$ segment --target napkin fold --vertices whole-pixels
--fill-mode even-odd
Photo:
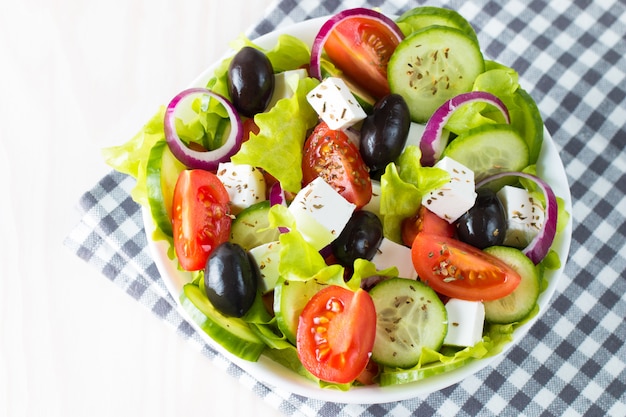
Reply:
[[[81,220],[65,239],[66,246],[173,328],[176,334],[186,339],[211,360],[285,415],[298,416],[469,415],[623,415],[626,405],[626,279],[626,229],[626,180],[625,121],[626,5],[620,0],[552,2],[537,0],[527,4],[519,1],[480,1],[443,0],[428,3],[458,10],[475,25],[480,41],[488,56],[513,66],[519,71],[522,83],[536,100],[563,159],[574,200],[574,236],[565,274],[550,307],[519,344],[488,367],[457,384],[424,397],[394,403],[367,405],[333,403],[308,399],[266,386],[238,367],[208,345],[181,316],[150,255],[140,207],[130,197],[134,179],[114,171],[104,177],[79,200]],[[293,23],[352,7],[380,7],[385,14],[397,14],[423,3],[404,0],[375,1],[279,0],[269,9],[266,15],[248,34],[252,38]]]

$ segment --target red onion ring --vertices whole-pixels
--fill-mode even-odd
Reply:
[[[285,195],[280,183],[276,182],[270,187],[269,196],[269,200],[271,206],[279,204],[287,207]]]
[[[522,251],[535,265],[542,261],[548,253],[556,235],[558,215],[558,205],[556,197],[552,189],[545,181],[534,175],[521,172],[501,172],[493,175],[480,181],[476,184],[476,189],[494,180],[509,176],[514,176],[524,178],[532,181],[540,188],[544,195],[546,204],[545,211],[544,226],[534,238]]]
[[[173,98],[168,105],[165,112],[164,123],[164,128],[166,140],[170,149],[176,158],[186,166],[192,169],[202,169],[211,171],[217,169],[220,162],[226,162],[230,160],[230,157],[238,151],[241,145],[243,136],[243,130],[242,123],[235,108],[229,100],[224,97],[205,88],[191,88],[182,91]],[[223,145],[215,150],[207,151],[197,151],[189,148],[180,138],[177,133],[175,125],[176,113],[178,107],[184,98],[198,94],[207,95],[221,103],[226,110],[231,123],[230,132]]]
[[[462,93],[446,101],[435,111],[426,124],[420,143],[420,147],[422,155],[420,163],[424,166],[432,166],[438,161],[448,142],[442,138],[442,131],[448,121],[460,106],[474,102],[482,102],[493,105],[501,112],[505,119],[507,124],[510,124],[510,118],[508,110],[505,104],[497,97],[490,93],[482,91],[471,91],[473,92]]]
[[[269,193],[269,198],[270,206],[279,205],[287,206],[286,198],[283,190],[279,182],[275,182],[271,187]],[[289,232],[289,228],[280,226],[282,227],[277,227],[281,233],[285,233]]]
[[[357,17],[376,20],[384,25],[401,40],[404,38],[404,34],[393,20],[386,16],[372,9],[358,7],[339,12],[324,23],[320,29],[314,40],[311,51],[311,58],[309,74],[313,77],[322,80],[321,63],[320,63],[325,43],[334,28],[346,19]]]

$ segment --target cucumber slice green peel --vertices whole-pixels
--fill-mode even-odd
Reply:
[[[485,70],[485,62],[477,42],[461,30],[449,27],[433,25],[417,31],[408,36],[397,46],[388,63],[388,79],[391,92],[399,94],[406,100],[413,122],[425,123],[433,113],[438,108],[446,101],[461,93],[470,91],[477,76]]]
[[[418,281],[401,278],[392,278],[378,283],[370,292],[377,312],[377,332],[371,358],[376,362],[386,366],[401,368],[410,368],[418,363],[423,348],[438,350],[441,346],[447,332],[447,313],[444,305],[435,292],[429,287]]]
[[[211,304],[199,286],[194,283],[190,283],[183,286],[183,291],[180,296],[181,305],[196,324],[208,335],[216,342],[229,352],[245,360],[252,361],[257,361],[260,356],[267,346],[250,328],[246,322],[241,319],[235,318],[227,317],[218,312]]]
[[[400,16],[396,22],[405,35],[407,36],[414,32],[432,25],[440,25],[459,29],[478,42],[477,36],[472,26],[461,14],[454,10],[442,7],[430,6],[420,6],[409,10]]]
[[[179,175],[186,167],[174,157],[165,141],[159,141],[151,148],[146,168],[146,179],[147,197],[152,217],[157,227],[167,236],[172,236],[171,212],[172,201],[175,185]]]
[[[502,324],[515,323],[525,319],[534,309],[541,290],[541,284],[540,275],[538,269],[530,259],[516,248],[497,246],[484,249],[486,252],[497,257],[518,272],[522,279],[520,283],[512,293],[505,297],[494,301],[484,302],[485,310],[485,318],[488,322]]]
[[[473,171],[477,183],[481,180],[499,172],[514,171],[521,171],[529,165],[529,151],[525,141],[513,126],[505,124],[489,124],[472,129],[454,139],[443,152],[442,156],[447,156],[464,165]]]
[[[231,242],[241,245],[245,250],[249,250],[257,246],[274,241],[278,240],[279,232],[277,228],[269,228],[269,218],[270,202],[266,200],[254,204],[246,208],[240,213],[236,217],[231,226]]]

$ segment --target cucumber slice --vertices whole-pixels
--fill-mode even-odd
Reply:
[[[504,298],[492,301],[484,302],[486,321],[493,323],[504,324],[518,322],[528,316],[535,306],[540,292],[540,276],[537,268],[532,261],[519,250],[515,248],[500,246],[485,248],[486,252],[500,259],[515,270],[521,277],[521,282],[513,292]]]
[[[165,141],[159,141],[151,149],[146,168],[146,176],[147,196],[151,214],[157,227],[168,236],[172,236],[172,227],[171,223],[172,213],[172,205],[174,190],[179,174],[186,168],[171,152],[168,145]]]
[[[377,313],[377,332],[371,358],[376,362],[383,365],[400,368],[409,368],[417,364],[423,347],[439,350],[447,332],[447,313],[443,303],[432,289],[419,281],[402,278],[392,278],[379,283],[370,291]]]
[[[454,10],[446,8],[433,6],[420,6],[409,10],[399,17],[396,22],[406,36],[429,26],[436,25],[457,28],[478,42],[478,38],[474,29],[471,25],[461,14]]]
[[[477,76],[485,70],[485,62],[477,41],[459,29],[442,26],[432,25],[413,33],[400,42],[390,59],[388,65],[388,79],[391,92],[402,95],[409,107],[412,120],[418,123],[425,123],[437,108],[441,106],[444,102],[461,93],[470,91]]]
[[[536,104],[532,97],[523,88],[518,88],[513,97],[515,103],[519,106],[519,110],[516,109],[511,112],[511,123],[520,133],[525,140],[529,149],[529,164],[533,164],[537,161],[542,146],[543,138],[543,120]]]
[[[473,171],[476,182],[498,172],[509,171],[520,171],[529,165],[529,153],[527,144],[514,127],[506,124],[485,125],[472,129],[456,138],[447,146],[442,155],[450,157]]]
[[[250,328],[245,321],[237,318],[227,317],[218,312],[211,304],[200,288],[196,285],[191,283],[185,285],[180,296],[181,303],[183,307],[193,320],[196,323],[200,326],[205,333],[222,346],[229,352],[245,360],[252,361],[257,361],[266,346],[263,342]]]
[[[275,228],[271,229],[266,229],[269,225],[268,214],[271,206],[269,201],[265,200],[254,204],[248,207],[238,214],[231,226],[231,232],[230,241],[238,244],[246,250],[248,250],[266,243],[278,240],[279,230]]]
[[[296,341],[297,330],[300,314],[310,299],[326,285],[318,283],[314,278],[306,281],[290,281],[281,279],[274,289],[274,311],[278,327],[287,338],[291,342],[295,345]]]

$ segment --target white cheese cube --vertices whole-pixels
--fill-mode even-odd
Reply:
[[[345,129],[366,118],[366,114],[345,83],[341,78],[331,77],[324,80],[307,95],[307,100],[320,117],[328,126],[332,130]]]
[[[271,99],[266,109],[269,111],[280,99],[292,97],[298,84],[298,81],[308,76],[308,73],[306,69],[297,69],[285,71],[275,74],[274,79],[275,77],[274,90]]]
[[[263,295],[274,289],[279,277],[278,267],[280,258],[280,250],[281,246],[279,241],[273,241],[250,249],[249,253],[252,256],[260,270],[261,280],[259,283],[259,288]]]
[[[266,200],[266,183],[262,172],[258,169],[250,165],[244,164],[235,164],[228,162],[226,163],[220,163],[217,170],[217,175],[229,194],[232,214],[236,214],[240,212],[245,208],[255,203]]]
[[[451,298],[445,305],[448,318],[448,330],[444,342],[445,345],[464,347],[472,346],[481,340],[483,330],[485,315],[483,302],[469,301]]]
[[[455,221],[474,205],[477,195],[475,189],[474,175],[473,171],[456,161],[448,157],[444,157],[434,165],[446,171],[450,174],[450,181],[442,187],[426,194],[422,200],[422,204],[443,219],[451,223]]]
[[[505,186],[496,194],[504,206],[507,222],[507,231],[505,236],[504,245],[522,248],[528,245],[532,239],[536,236],[543,226],[545,215],[543,206],[525,189],[512,186]]]
[[[318,177],[298,192],[289,207],[290,212],[294,215],[297,230],[302,234],[305,240],[319,250],[337,238],[349,220],[356,206],[345,199],[322,178]]]
[[[417,273],[413,265],[411,255],[411,249],[386,238],[383,238],[381,243],[377,251],[372,260],[378,270],[382,270],[394,266],[398,268],[398,276],[404,278],[413,279],[417,279]]]

